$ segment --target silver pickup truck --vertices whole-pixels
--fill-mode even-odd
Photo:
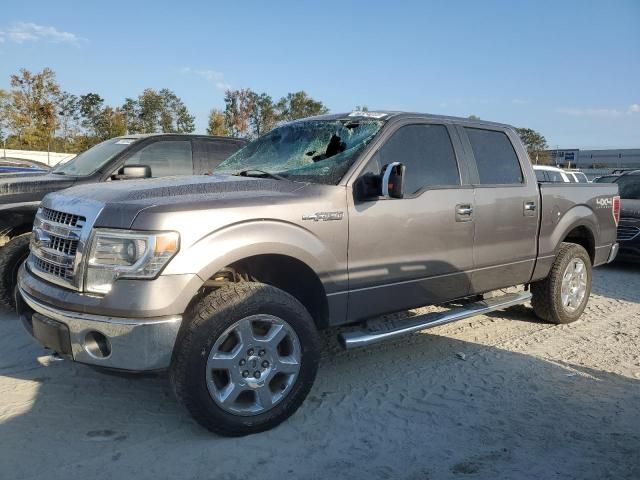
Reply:
[[[75,361],[110,369],[133,371],[167,370],[177,396],[201,425],[223,435],[246,435],[274,427],[296,411],[314,383],[320,355],[319,329],[349,324],[354,327],[341,330],[340,339],[345,348],[357,347],[528,301],[541,319],[555,323],[571,323],[580,317],[591,293],[592,267],[608,263],[617,255],[616,226],[620,210],[615,184],[538,184],[523,144],[510,126],[482,121],[399,112],[357,112],[310,118],[281,126],[252,142],[223,162],[213,175],[80,186],[46,195],[36,216],[28,258],[19,271],[16,304],[26,328],[39,343]],[[368,319],[429,304],[444,304],[449,310],[388,323]],[[487,292],[524,284],[518,293],[484,296]]]

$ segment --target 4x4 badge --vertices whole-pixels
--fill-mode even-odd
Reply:
[[[301,220],[306,221],[310,220],[315,221],[327,221],[342,220],[343,216],[343,211],[335,211],[333,212],[319,212],[312,214],[303,215]]]

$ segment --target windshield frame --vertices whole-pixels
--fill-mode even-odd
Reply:
[[[115,137],[101,142],[82,152],[66,162],[56,165],[50,172],[50,173],[62,176],[77,177],[89,177],[99,172],[107,165],[114,160],[128,152],[134,145],[139,145],[141,139],[133,137]],[[118,142],[128,142],[120,149],[107,156],[91,171],[87,173],[77,173],[65,172],[63,169],[67,166],[71,165],[84,155],[99,146],[112,145],[118,144]]]
[[[341,185],[346,182],[354,168],[358,165],[371,146],[385,129],[387,119],[337,115],[332,116],[301,119],[283,124],[248,143],[224,161],[214,170],[212,174],[231,175],[236,175],[243,171],[256,171],[263,170],[269,174],[282,176],[284,180],[296,182],[330,186]],[[377,129],[370,135],[364,138],[362,142],[356,143],[345,151],[353,149],[353,153],[345,158],[345,165],[339,179],[332,181],[321,181],[320,179],[328,180],[332,174],[322,175],[316,175],[312,173],[308,175],[298,174],[292,174],[285,170],[267,168],[264,164],[251,166],[247,165],[238,165],[237,169],[228,167],[219,172],[219,167],[225,167],[224,163],[248,149],[254,147],[254,145],[280,129],[305,123],[324,123],[331,124],[342,123],[346,129],[349,123],[368,123],[377,125]],[[302,167],[290,169],[293,171],[314,165],[311,163]],[[322,160],[328,160],[341,154],[337,153]],[[336,165],[335,169],[340,169],[342,165]],[[255,153],[246,158],[251,158]]]

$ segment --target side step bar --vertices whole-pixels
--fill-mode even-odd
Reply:
[[[476,302],[444,312],[439,312],[424,314],[398,321],[390,321],[388,329],[380,330],[368,329],[365,323],[364,329],[339,334],[339,341],[345,349],[351,349],[376,343],[430,328],[508,307],[525,303],[530,300],[532,296],[530,292],[518,292]]]

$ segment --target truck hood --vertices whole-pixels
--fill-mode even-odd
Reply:
[[[38,201],[42,199],[47,193],[67,188],[75,183],[77,178],[48,173],[35,173],[23,174],[17,173],[4,175],[0,176],[0,205]]]
[[[620,218],[640,218],[640,200],[632,199],[621,199],[621,205]]]
[[[43,204],[61,202],[67,205],[84,201],[101,211],[95,223],[95,227],[130,228],[137,216],[143,211],[147,214],[187,211],[215,208],[271,204],[293,197],[295,192],[304,188],[307,184],[291,181],[217,175],[204,176],[172,177],[156,179],[120,181],[89,185],[82,185],[49,195]]]

